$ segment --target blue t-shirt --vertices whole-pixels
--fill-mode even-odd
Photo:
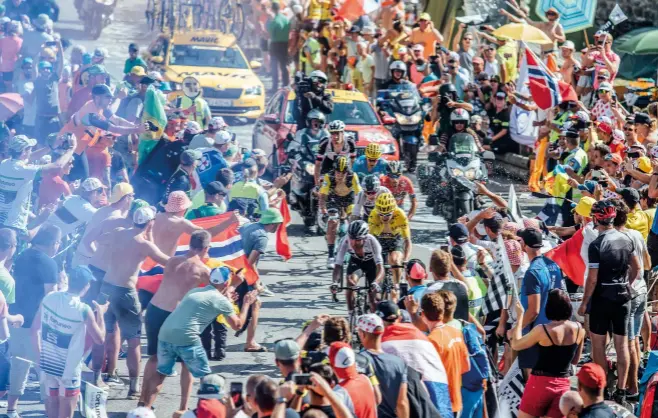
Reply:
[[[353,166],[353,172],[358,174],[360,179],[364,178],[366,175],[373,174],[383,175],[386,174],[388,163],[383,158],[379,158],[372,170],[368,170],[367,159],[364,154],[356,159]]]
[[[262,224],[258,222],[254,222],[243,225],[239,230],[241,236],[243,249],[245,256],[249,257],[249,256],[254,249],[262,254],[265,253],[268,243],[268,236]]]
[[[378,418],[393,418],[397,417],[396,410],[398,399],[399,389],[402,384],[407,383],[407,366],[401,358],[387,353],[375,353],[365,350],[360,353],[369,358],[373,366],[380,388],[382,396],[382,402],[377,406]]]
[[[215,181],[215,177],[218,171],[229,166],[228,165],[221,152],[215,149],[208,149],[202,152],[202,156],[196,169],[202,186],[204,187],[211,182]]]
[[[408,294],[413,296],[415,300],[420,301],[422,298],[427,288],[427,285],[422,284],[424,285],[420,285],[409,288]]]
[[[534,322],[524,332],[528,331],[534,326],[550,322],[546,317],[545,311],[548,295],[551,290],[562,288],[563,277],[560,267],[553,261],[544,256],[539,256],[532,260],[528,269],[526,272],[521,285],[520,294],[520,302],[526,311],[528,308],[528,295],[540,294],[540,310],[538,315]]]

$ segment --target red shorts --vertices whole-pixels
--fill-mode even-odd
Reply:
[[[560,418],[564,416],[560,411],[559,406],[559,402],[562,395],[566,392],[570,390],[570,382],[568,378],[564,377],[550,377],[530,375],[525,387],[521,401],[520,408],[521,411],[533,416],[538,417],[546,416],[552,418]]]

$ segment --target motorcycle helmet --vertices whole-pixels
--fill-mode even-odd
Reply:
[[[454,127],[455,124],[460,123],[464,124],[464,130],[468,127],[470,119],[470,115],[469,114],[466,110],[459,108],[453,111],[450,116],[451,125]]]
[[[386,171],[388,176],[397,177],[399,177],[402,173],[402,166],[400,162],[398,161],[390,161],[388,164],[387,169]]]
[[[343,132],[345,129],[345,123],[339,120],[334,120],[329,123],[328,127],[328,131],[331,132]]]
[[[595,202],[592,206],[591,211],[591,216],[596,222],[600,224],[607,225],[611,224],[616,216],[616,208],[613,202],[609,200],[603,200]]]
[[[382,154],[381,148],[380,148],[379,144],[375,143],[372,143],[368,144],[365,150],[365,155],[367,159],[375,160],[380,158]]]
[[[314,85],[317,84],[322,84],[323,86],[327,84],[328,79],[325,73],[319,70],[315,70],[310,73],[309,77]]]
[[[348,232],[349,238],[355,240],[360,239],[364,239],[368,235],[369,231],[368,223],[362,220],[355,220],[350,223],[348,227]]]
[[[363,186],[364,190],[366,193],[370,193],[378,191],[380,187],[380,181],[379,177],[373,174],[371,174],[364,177],[363,182]]]
[[[375,207],[379,214],[388,214],[392,213],[397,206],[394,196],[391,193],[387,192],[379,195],[376,201]]]
[[[452,83],[448,83],[441,85],[439,89],[439,96],[441,97],[441,101],[443,102],[447,101],[446,98],[454,102],[457,98],[457,91],[455,87]]]
[[[313,110],[309,111],[306,117],[306,123],[308,127],[311,127],[311,121],[315,119],[315,120],[319,120],[321,125],[324,125],[326,120],[325,114],[316,109],[311,109]]]
[[[334,162],[334,170],[338,172],[345,172],[349,170],[349,165],[347,157],[343,156],[338,156]]]
[[[397,70],[402,72],[402,76],[399,78],[404,78],[406,74],[407,70],[407,67],[405,63],[401,61],[397,60],[397,61],[392,62],[389,67],[389,71],[391,75],[392,78],[395,79],[395,77],[393,77],[393,71]]]

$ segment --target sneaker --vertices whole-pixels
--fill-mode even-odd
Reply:
[[[263,296],[264,297],[273,297],[276,295],[270,290],[269,290],[267,286],[263,284],[262,283],[259,289],[259,295]]]
[[[333,257],[328,257],[327,262],[327,269],[333,269],[335,265],[335,258]]]
[[[216,361],[221,361],[225,359],[226,357],[226,355],[225,350],[216,350],[212,359]]]
[[[15,411],[10,411],[12,412],[7,411],[5,415],[6,415],[7,418],[21,418],[21,416]]]
[[[118,359],[121,360],[125,360],[127,357],[127,352],[123,350],[123,347],[118,354]]]
[[[639,402],[639,398],[640,396],[639,391],[638,393],[632,394],[627,394],[625,400],[630,403],[635,403]]]
[[[620,405],[623,405],[626,400],[627,395],[627,391],[624,389],[616,389],[616,390],[612,395],[612,400]]]
[[[123,386],[125,385],[121,378],[118,376],[118,372],[116,371],[112,374],[107,374],[104,380],[107,385],[112,386]]]

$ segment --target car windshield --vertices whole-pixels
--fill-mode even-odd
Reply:
[[[379,125],[380,123],[373,109],[368,102],[362,101],[354,101],[350,102],[340,102],[334,103],[334,107],[333,112],[329,115],[327,115],[327,122],[335,120],[341,120],[347,125]],[[292,101],[289,101],[286,110],[285,123],[296,123],[293,113],[294,106],[297,106],[296,100]]]
[[[469,154],[474,155],[477,151],[477,149],[474,138],[468,134],[460,134],[454,135],[450,138],[450,147],[449,152],[456,154]]]
[[[169,61],[170,65],[201,67],[226,68],[235,69],[247,69],[249,68],[247,63],[237,48],[233,47],[226,48],[191,45],[175,45],[171,54]]]

